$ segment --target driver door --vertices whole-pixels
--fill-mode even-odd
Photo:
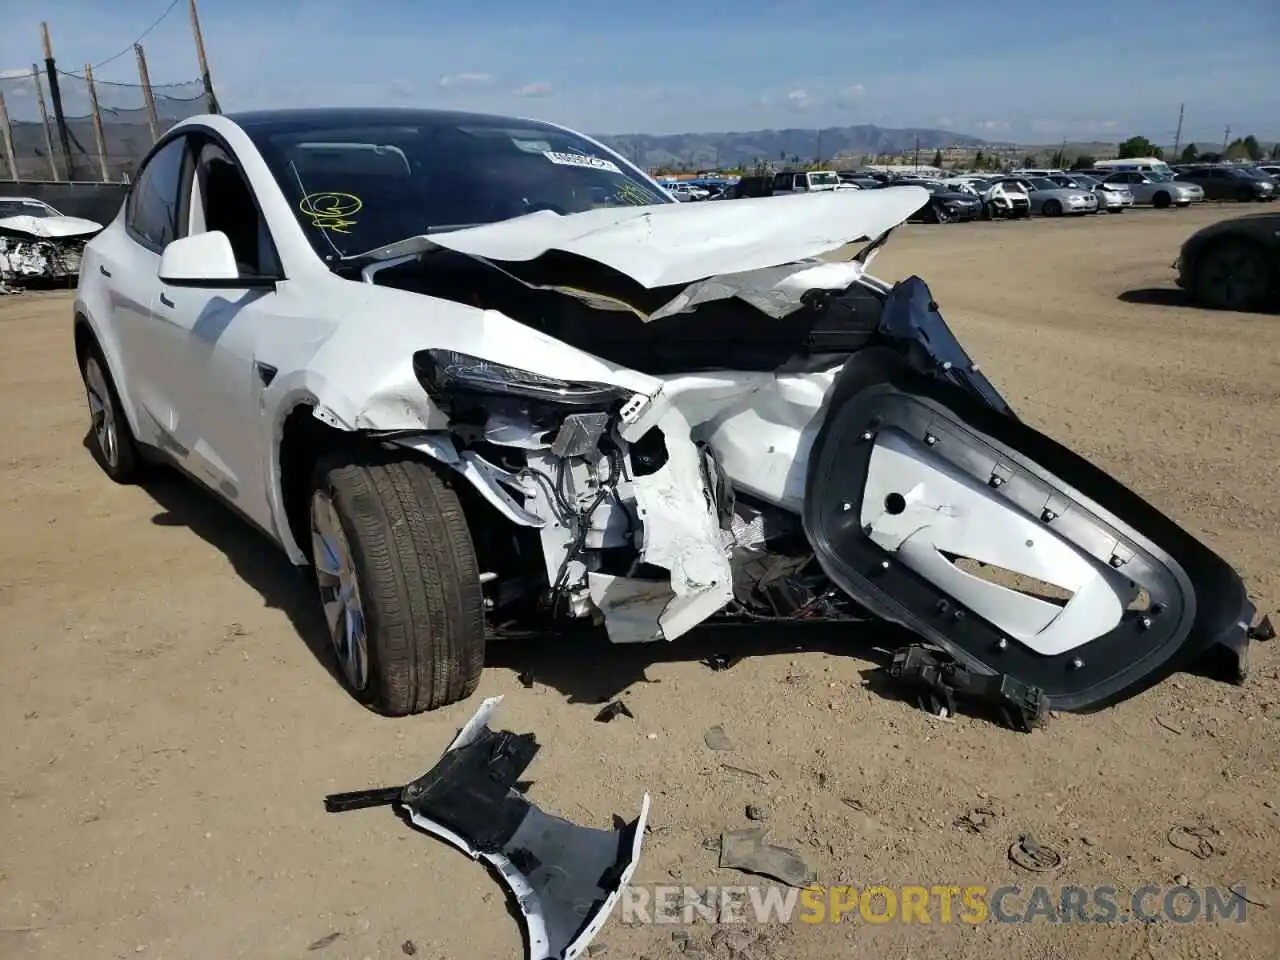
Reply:
[[[181,237],[219,230],[229,238],[245,286],[158,283],[161,289],[153,307],[158,324],[165,328],[168,371],[182,414],[175,437],[184,468],[264,529],[273,533],[269,469],[274,424],[267,421],[265,393],[281,364],[286,340],[292,336],[305,343],[306,335],[294,329],[300,320],[282,318],[276,284],[262,282],[262,278],[284,279],[275,246],[254,196],[235,158],[214,140],[199,137],[193,147],[194,171]]]

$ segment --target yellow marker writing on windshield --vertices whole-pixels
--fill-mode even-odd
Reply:
[[[305,195],[298,205],[303,214],[311,218],[313,227],[348,234],[348,228],[356,225],[357,221],[349,219],[362,209],[363,204],[361,199],[352,194],[337,192],[318,192]]]

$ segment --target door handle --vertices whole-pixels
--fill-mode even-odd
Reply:
[[[174,302],[169,299],[166,294],[162,292],[159,297],[160,303],[165,306],[171,308],[175,306]]]
[[[100,264],[98,269],[99,269],[100,274],[106,277],[111,277],[112,275],[110,271]]]

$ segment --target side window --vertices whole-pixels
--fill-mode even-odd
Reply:
[[[171,141],[151,157],[139,174],[130,196],[126,220],[127,228],[142,242],[160,250],[178,236],[178,210],[188,145],[187,137],[181,136]]]
[[[279,274],[278,261],[268,230],[248,184],[236,162],[216,144],[208,143],[200,151],[192,193],[191,232],[221,231],[228,237],[242,276],[274,276]]]

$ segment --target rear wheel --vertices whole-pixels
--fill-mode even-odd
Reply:
[[[1063,212],[1063,208],[1060,202],[1055,200],[1047,200],[1043,206],[1042,211],[1046,216],[1060,216]]]
[[[948,223],[953,219],[950,212],[943,206],[938,205],[933,208],[934,214],[934,222],[940,224]]]
[[[475,691],[483,666],[485,635],[482,592],[473,544],[458,496],[431,465],[403,455],[371,452],[336,456],[321,462],[314,472],[310,501],[311,550],[316,577],[336,659],[347,687],[358,700],[381,714],[397,716],[419,713],[463,700]]]
[[[1254,191],[1247,187],[1241,187],[1237,192],[1236,200],[1243,203],[1249,202],[1253,202],[1256,198]]]
[[[1192,283],[1192,291],[1196,300],[1203,305],[1219,309],[1234,310],[1245,310],[1261,306],[1271,292],[1271,280],[1266,254],[1260,247],[1240,240],[1225,240],[1200,253]]]
[[[90,429],[89,445],[92,454],[106,474],[115,482],[123,484],[134,483],[141,478],[144,463],[119,400],[117,391],[101,352],[95,345],[84,353],[81,369],[90,416]]]
[[[1153,199],[1153,206],[1157,209],[1166,209],[1171,205],[1172,199],[1171,195],[1164,191],[1156,193]]]

